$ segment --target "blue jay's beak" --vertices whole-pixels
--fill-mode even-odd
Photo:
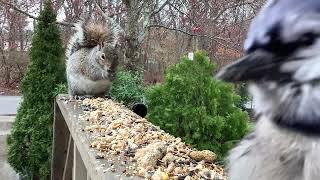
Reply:
[[[259,81],[261,80],[277,78],[276,76],[279,75],[279,68],[281,61],[271,53],[266,51],[261,50],[257,50],[250,53],[231,64],[224,67],[217,73],[216,78],[228,82],[236,82],[255,81]]]

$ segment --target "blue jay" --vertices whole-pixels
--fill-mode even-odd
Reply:
[[[255,110],[258,120],[254,131],[239,143],[230,153],[228,160],[228,169],[230,180],[320,180],[320,0],[269,0],[251,24],[245,44],[246,55],[234,63],[223,68],[215,77],[228,82],[250,82],[249,90],[254,97]]]

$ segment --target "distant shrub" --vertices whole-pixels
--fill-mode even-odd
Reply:
[[[60,94],[68,94],[68,87],[66,83],[62,83],[64,84],[58,84],[54,90],[53,92],[55,97],[56,96]]]
[[[234,143],[243,137],[248,132],[248,122],[249,118],[247,113],[241,110],[237,105],[240,104],[241,97],[235,93],[233,86],[219,81],[214,80],[213,75],[215,65],[211,63],[208,57],[203,53],[197,52],[193,61],[183,58],[181,63],[171,67],[166,73],[164,85],[155,85],[147,91],[147,97],[149,109],[149,120],[171,134],[181,137],[188,143],[193,145],[199,149],[208,149],[217,153],[222,158],[230,148],[233,147]]]
[[[248,87],[249,86],[245,83],[241,83],[237,85],[236,86],[236,91],[238,95],[240,95],[241,98],[238,105],[237,106],[244,110],[245,110],[249,109],[247,108],[247,104],[250,102],[251,98],[249,94],[247,89]]]
[[[143,100],[145,94],[145,90],[143,72],[141,71],[131,71],[125,70],[120,68],[120,69],[117,74],[117,78],[113,84],[111,89],[110,91],[110,95],[118,101],[123,103],[128,106],[129,106],[135,103],[140,102]]]

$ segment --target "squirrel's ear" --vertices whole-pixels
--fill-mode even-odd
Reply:
[[[102,50],[104,47],[104,43],[102,42],[98,44],[99,50]]]
[[[104,47],[100,44],[98,44],[98,48],[100,52],[103,48]]]
[[[87,39],[88,35],[88,32],[87,27],[84,23],[80,26],[82,26],[82,30],[84,38]]]

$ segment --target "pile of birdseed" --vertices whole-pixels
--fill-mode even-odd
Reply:
[[[118,169],[112,162],[107,170],[113,172],[120,172],[128,176],[139,176],[147,179],[160,180],[174,179],[189,180],[207,179],[220,180],[226,180],[227,178],[223,168],[214,164],[217,156],[212,152],[207,150],[203,151],[198,151],[185,144],[180,138],[176,138],[166,133],[158,127],[153,125],[145,119],[140,117],[122,105],[109,99],[96,98],[98,99],[84,99],[81,104],[84,114],[80,116],[80,121],[87,121],[87,126],[83,130],[90,135],[91,143],[90,147],[99,152],[96,159],[106,159],[112,161],[112,158],[117,157],[125,168]]]

